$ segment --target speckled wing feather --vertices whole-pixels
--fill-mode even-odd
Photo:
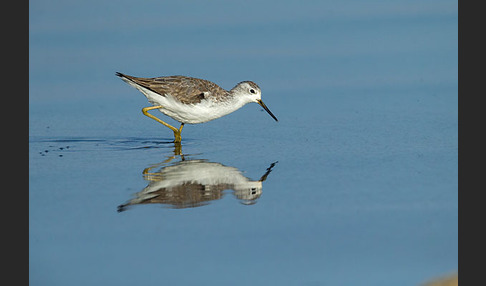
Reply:
[[[143,87],[163,96],[170,95],[185,104],[195,104],[199,103],[206,98],[211,98],[216,101],[221,99],[228,95],[228,92],[212,82],[206,80],[183,76],[171,76],[151,78],[140,78],[117,73],[118,76],[124,77]]]

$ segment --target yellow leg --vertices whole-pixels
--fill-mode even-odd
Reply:
[[[181,141],[181,132],[184,125],[184,123],[182,123],[179,129],[178,129],[163,121],[153,115],[148,113],[150,110],[162,108],[162,106],[152,106],[150,107],[146,107],[142,109],[143,114],[151,118],[169,128],[174,132],[174,136],[175,138],[174,142],[176,143],[180,143]]]
[[[185,160],[184,155],[181,151],[181,147],[182,147],[180,142],[174,142],[174,155],[169,157],[161,163],[166,164],[170,162],[174,159],[177,157],[175,156],[179,156],[181,157],[181,161],[183,161]]]

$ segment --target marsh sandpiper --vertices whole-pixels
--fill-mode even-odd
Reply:
[[[248,103],[255,102],[265,109],[273,119],[278,120],[261,100],[261,91],[258,85],[251,81],[244,81],[239,83],[229,91],[222,88],[216,84],[207,80],[184,76],[169,76],[150,78],[145,78],[130,76],[118,72],[115,74],[124,81],[144,94],[153,106],[142,108],[143,114],[153,119],[174,131],[175,143],[181,143],[181,132],[184,124],[195,124],[207,122],[221,117],[237,110]],[[174,127],[156,117],[147,111],[157,109],[164,114],[181,123],[179,128]]]

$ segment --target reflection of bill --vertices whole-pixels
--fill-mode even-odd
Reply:
[[[119,212],[124,211],[129,205],[146,204],[162,204],[174,208],[185,208],[196,207],[208,204],[211,201],[220,199],[224,195],[223,191],[228,190],[232,190],[234,195],[244,204],[254,204],[262,193],[262,182],[265,181],[271,170],[277,162],[271,164],[264,175],[259,180],[253,181],[243,175],[237,168],[225,166],[219,163],[209,162],[206,160],[189,160],[179,162],[173,165],[165,167],[154,173],[150,173],[150,167],[144,171],[145,179],[150,182],[143,190],[135,194],[136,197],[118,207]]]

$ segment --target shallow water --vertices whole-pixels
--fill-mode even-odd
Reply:
[[[417,285],[457,270],[458,243],[457,198],[457,1],[418,1],[313,3],[214,3],[185,5],[180,3],[140,5],[97,1],[98,10],[84,2],[72,5],[38,1],[30,3],[29,252],[29,278],[32,285],[186,285],[203,284],[230,285]],[[141,114],[147,103],[143,95],[116,78],[115,71],[141,76],[182,74],[209,79],[228,89],[241,80],[253,80],[261,86],[264,102],[280,120],[276,123],[261,107],[252,103],[225,117],[204,124],[184,126],[181,147],[171,143],[173,132]],[[216,7],[227,13],[212,17],[205,13]]]

